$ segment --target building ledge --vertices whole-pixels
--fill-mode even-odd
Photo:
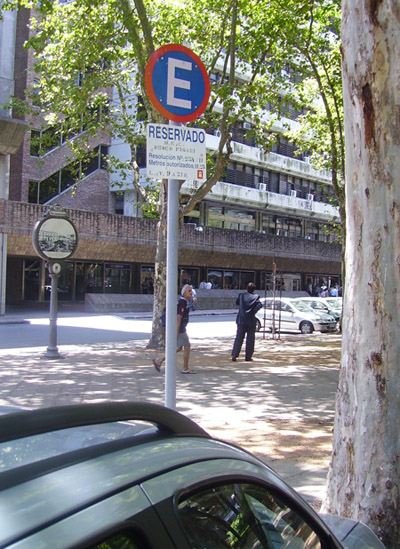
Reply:
[[[28,125],[25,121],[9,118],[4,118],[0,117],[0,155],[8,155],[15,154],[21,146],[25,133],[28,129]]]

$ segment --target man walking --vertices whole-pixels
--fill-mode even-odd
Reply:
[[[258,295],[254,294],[255,288],[255,284],[251,282],[247,285],[246,292],[240,293],[235,303],[240,307],[236,319],[237,327],[237,331],[232,353],[232,361],[236,361],[240,353],[245,335],[246,335],[245,361],[252,361],[252,357],[254,350],[255,341],[256,321],[255,315],[258,310],[262,308],[262,304]]]
[[[183,365],[182,374],[193,374],[197,373],[189,368],[190,346],[190,342],[186,331],[186,327],[189,321],[189,312],[190,308],[188,305],[192,297],[192,293],[193,289],[191,285],[185,284],[181,291],[181,295],[178,300],[177,307],[177,353],[183,349]],[[156,370],[160,372],[161,367],[165,359],[165,355],[159,359],[152,359]]]

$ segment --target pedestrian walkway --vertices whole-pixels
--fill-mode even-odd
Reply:
[[[180,375],[182,357],[178,355],[176,376],[177,382],[177,410],[189,416],[214,436],[240,444],[268,463],[317,507],[323,497],[327,467],[329,462],[340,349],[340,336],[332,334],[288,335],[277,341],[257,334],[254,362],[248,363],[241,360],[234,364],[230,359],[232,338],[206,340],[193,338],[190,365],[198,374],[191,376]],[[131,341],[117,344],[71,345],[58,347],[64,358],[53,360],[43,360],[44,347],[0,351],[0,404],[27,407],[44,407],[67,404],[113,400],[135,400],[164,404],[164,375],[156,372],[152,364],[155,351],[146,350],[145,341]]]
[[[3,324],[23,324],[29,323],[29,318],[49,318],[49,310],[32,311],[34,310],[22,310],[20,311],[12,311],[0,316],[0,326]],[[218,309],[216,310],[196,310],[191,312],[191,316],[201,316],[205,315],[209,316],[228,315],[236,315],[237,311],[234,309]],[[150,319],[154,316],[152,312],[117,312],[108,314],[127,319]],[[104,316],[105,313],[97,313],[73,311],[61,311],[58,312],[58,317],[83,316]]]

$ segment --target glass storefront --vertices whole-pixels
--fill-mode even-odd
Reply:
[[[35,300],[39,299],[40,282],[40,278],[41,260],[24,260],[24,270],[23,299],[28,301]]]
[[[224,289],[239,289],[239,271],[224,271],[224,283],[223,285]]]
[[[122,264],[64,261],[58,283],[58,301],[84,301],[85,293],[105,293],[126,294],[132,292],[132,264]],[[23,286],[22,299],[30,301],[46,301],[50,300],[51,280],[48,271],[41,260],[25,260],[23,270]],[[41,269],[45,275],[41,277]]]
[[[129,293],[130,283],[130,275],[131,269],[129,264],[105,264],[105,293],[110,293],[125,294]]]
[[[140,293],[145,294],[154,294],[154,272],[155,274],[154,266],[141,266],[140,277]]]
[[[207,282],[212,284],[211,285],[211,289],[222,289],[223,274],[222,270],[209,270],[207,274]]]
[[[190,284],[197,289],[199,286],[199,268],[184,267],[179,269],[179,274],[178,291],[186,284]]]
[[[154,265],[139,265],[119,263],[102,263],[65,261],[63,265],[58,284],[58,295],[59,301],[84,301],[86,293],[97,293],[120,294],[135,293],[154,294]],[[275,283],[271,272],[223,269],[203,269],[199,267],[178,267],[178,291],[187,283],[192,284],[195,288],[199,288],[200,282],[200,275],[207,274],[202,281],[210,284],[212,289],[245,290],[248,282],[254,282],[259,290],[276,291],[306,291],[312,294],[318,286],[325,285],[329,289],[340,285],[340,275],[330,275],[291,273],[276,272]],[[31,301],[46,301],[50,300],[51,280],[43,261],[36,259],[22,261],[23,268],[22,287],[20,292],[22,300]],[[139,274],[139,279],[135,281],[135,272]],[[20,298],[17,292],[16,299]]]
[[[339,295],[341,295],[340,275],[333,276],[331,275],[309,274],[305,275],[305,286],[304,290],[308,292],[311,296],[319,296],[319,289],[325,285],[327,289],[330,294],[331,289],[335,288],[339,291]]]
[[[207,282],[211,283],[211,289],[245,289],[249,282],[255,282],[255,271],[244,271],[218,270],[212,269],[214,270],[208,270],[207,275]]]
[[[74,300],[74,264],[70,262],[64,262],[59,278],[58,283],[58,301],[70,301]],[[50,300],[51,288],[51,279],[47,268],[46,267],[45,272],[44,298],[46,301]]]

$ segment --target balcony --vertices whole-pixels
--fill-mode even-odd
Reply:
[[[287,195],[271,192],[267,190],[256,189],[250,186],[246,186],[222,182],[218,182],[207,196],[207,200],[215,202],[225,202],[233,205],[235,204],[243,208],[253,208],[279,212],[280,213],[294,214],[304,217],[313,217],[317,220],[326,222],[331,221],[336,222],[340,222],[339,211],[336,207],[326,203],[313,200],[306,194],[302,196]],[[197,188],[198,184],[192,181],[186,181],[182,187],[182,192],[191,192]]]

